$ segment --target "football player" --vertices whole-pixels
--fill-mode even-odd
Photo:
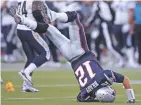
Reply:
[[[123,75],[110,70],[105,70],[101,67],[97,61],[95,56],[88,48],[87,44],[83,27],[79,20],[77,13],[73,11],[74,12],[66,12],[68,18],[66,22],[71,22],[70,28],[71,32],[69,35],[70,39],[68,39],[63,35],[53,26],[49,24],[40,23],[33,21],[21,16],[16,16],[15,19],[17,23],[25,25],[29,27],[36,32],[41,32],[39,33],[46,32],[50,34],[47,34],[48,38],[52,41],[61,52],[66,59],[70,62],[76,78],[79,84],[80,88],[80,92],[77,97],[78,102],[91,102],[95,101],[106,102],[113,102],[115,98],[115,90],[110,87],[113,83],[114,82],[118,83],[122,83],[126,91],[127,96],[129,104],[130,103],[135,103],[135,97],[134,92],[131,86],[130,81],[127,77]],[[24,73],[25,77],[25,81],[30,82],[27,77],[28,74]]]
[[[17,27],[17,34],[22,44],[23,49],[25,53],[27,60],[24,66],[24,67],[19,73],[22,77],[22,72],[24,71],[29,73],[30,71],[30,78],[29,78],[32,82],[32,75],[34,70],[50,59],[50,51],[48,46],[44,38],[37,33],[36,33],[32,30],[24,25],[18,24]],[[34,16],[34,12],[32,12],[33,8],[32,10],[33,5],[34,7],[33,2],[35,0],[17,0],[17,7],[10,9],[9,10],[10,13],[16,11],[12,10],[13,9],[17,9],[17,13],[21,15],[22,16],[26,16],[24,17],[28,18],[32,20],[34,20],[37,18]],[[39,90],[35,88],[34,88],[32,84],[29,84],[25,81],[23,81],[22,90],[22,92],[38,92]],[[40,16],[39,12],[37,15]]]
[[[27,72],[25,73],[30,75],[28,75],[28,79],[32,82],[30,84],[25,81],[23,82],[22,89],[23,92],[37,92],[40,90],[33,88],[32,79],[32,74],[35,69],[39,67],[48,60],[50,59],[50,51],[48,46],[44,39],[44,36],[41,36],[39,35],[43,33],[36,33],[32,30],[26,26],[24,25],[18,24],[17,28],[17,32],[18,36],[22,43],[23,48],[27,58],[27,60],[25,64],[24,69],[19,72],[20,76],[23,78],[24,73],[22,72]],[[35,20],[39,22],[49,22],[49,23],[58,19],[58,20],[62,21],[60,20],[64,21],[67,16],[65,13],[57,13],[53,11],[50,10],[45,3],[41,0],[42,1],[30,0],[18,0],[18,7],[14,7],[14,6],[9,9],[10,14],[12,15],[16,12],[20,15],[27,18],[35,21]],[[39,56],[36,55],[38,54]]]

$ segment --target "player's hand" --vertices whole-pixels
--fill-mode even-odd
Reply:
[[[26,17],[22,16],[19,16],[21,15],[16,14],[14,17],[16,23],[19,24],[23,24],[24,22],[24,18]]]
[[[17,7],[16,6],[12,6],[8,9],[8,13],[13,17],[14,17],[16,23],[18,24],[22,24],[23,20],[24,22],[24,17],[23,17],[18,14],[17,13],[16,9],[17,11]]]
[[[128,103],[135,103],[135,99],[131,100],[128,100],[127,104]]]
[[[66,22],[71,22],[75,20],[77,17],[77,12],[73,11],[66,11],[68,12],[64,12],[66,13],[68,17],[68,21]]]

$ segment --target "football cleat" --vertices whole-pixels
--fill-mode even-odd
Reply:
[[[25,82],[26,81],[29,86],[33,86],[33,84],[31,80],[31,76],[23,71],[20,71],[19,74],[22,78]]]
[[[23,86],[22,88],[22,92],[39,92],[39,90],[33,87],[29,86]]]
[[[135,103],[135,99],[131,100],[128,100],[127,104],[128,103]]]

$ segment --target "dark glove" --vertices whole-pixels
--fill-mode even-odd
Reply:
[[[66,13],[68,17],[68,21],[66,22],[71,22],[75,20],[77,17],[77,12],[73,11],[70,11],[66,12]]]

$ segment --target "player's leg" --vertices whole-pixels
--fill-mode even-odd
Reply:
[[[19,30],[17,30],[17,34],[22,44],[23,49],[25,53],[27,60],[24,67],[25,68],[32,62],[35,56],[36,56],[32,47],[28,44],[28,42],[27,38],[28,40],[27,35],[28,37],[31,33],[31,31]]]
[[[29,42],[32,47],[33,45],[33,47],[35,50],[39,55],[38,57],[36,56],[33,61],[33,64],[34,62],[37,66],[38,68],[40,66],[48,60],[50,59],[50,51],[48,45],[43,36],[38,34],[38,33],[33,32],[32,36],[33,34],[33,39]]]
[[[60,51],[64,57],[68,60],[69,60],[73,57],[71,56],[72,54],[70,43],[70,40],[63,35],[57,28],[51,25],[50,24],[47,30],[47,36],[54,44]]]
[[[102,34],[100,30],[100,32],[98,36],[95,40],[95,50],[97,54],[97,59],[100,63],[101,57],[101,52],[100,45],[103,39],[103,35]],[[101,27],[100,29],[101,30]]]
[[[7,46],[6,49],[6,55],[4,57],[4,61],[6,62],[10,62],[8,63],[13,62],[17,61],[16,57],[14,57],[13,52],[13,50],[17,48],[15,44],[13,44],[13,39],[15,35],[15,28],[16,28],[15,24],[8,24],[10,25],[3,26],[2,29],[2,33],[4,34],[4,38]]]
[[[24,69],[31,63],[36,55],[35,56],[34,49],[28,44],[27,40],[29,38],[25,36],[27,35],[28,36],[32,33],[29,31],[21,30],[17,30],[17,34],[22,44],[23,50],[25,53],[27,60],[25,64]],[[25,81],[23,81],[22,87],[22,91],[24,92],[28,92],[26,91],[31,92],[31,88],[29,87],[27,82]]]
[[[72,60],[70,59],[74,58],[78,56],[82,56],[80,55],[84,54],[84,51],[81,46],[81,49],[79,49],[80,47],[80,42],[79,40],[73,43],[67,38],[55,27],[51,25],[50,24],[47,30],[47,36],[55,45],[60,51],[64,57],[68,60]],[[75,35],[78,33],[74,34]]]
[[[47,36],[55,45],[60,51],[64,57],[68,60],[72,60],[70,59],[74,58],[78,56],[80,56],[85,53],[84,52],[82,49],[82,46],[81,49],[77,50],[79,49],[76,49],[80,47],[80,42],[79,40],[75,42],[72,44],[73,43],[62,34],[61,33],[57,28],[51,25],[50,24],[47,30]],[[78,33],[74,34],[75,35]]]
[[[58,47],[56,48],[59,48],[62,53],[67,59],[68,60],[72,60],[72,59],[77,57],[80,56],[85,53],[86,50],[87,52],[87,47],[86,43],[88,43],[84,41],[86,40],[84,33],[83,27],[80,22],[78,18],[76,20],[77,14],[74,12],[66,12],[66,13],[68,17],[68,21],[70,22],[75,20],[76,21],[71,23],[73,24],[72,27],[69,29],[73,31],[68,34],[70,34],[69,37],[70,35],[70,40],[69,40],[65,37],[63,36],[65,35],[61,35],[61,33],[52,26],[50,24],[47,30],[50,34],[49,36],[48,34],[48,36],[53,43]],[[81,43],[79,42],[82,41]],[[82,34],[84,35],[81,35]]]
[[[48,60],[50,59],[50,53],[49,48],[47,44],[43,38],[37,33],[35,33],[31,32],[31,36],[30,34],[28,43],[33,49],[34,47],[34,49],[38,54],[38,56],[35,56],[32,62],[22,71],[21,70],[21,74],[22,78],[28,82],[30,82],[28,83],[32,86],[31,76],[30,75],[35,69],[39,67]]]
[[[110,35],[109,28],[108,24],[105,22],[103,22],[102,25],[103,33],[106,43],[108,50],[110,50],[112,53],[116,58],[117,60],[118,58],[119,62],[118,66],[123,66],[124,64],[123,58],[122,57],[120,53],[120,52],[117,51],[113,46],[112,40]]]
[[[72,23],[71,21],[71,25],[69,27],[69,34],[71,45],[71,50],[73,51],[72,55],[73,53],[73,57],[78,56],[80,56],[86,52],[89,51],[89,50],[86,39],[84,29],[81,23],[80,22],[78,15],[77,17]]]

